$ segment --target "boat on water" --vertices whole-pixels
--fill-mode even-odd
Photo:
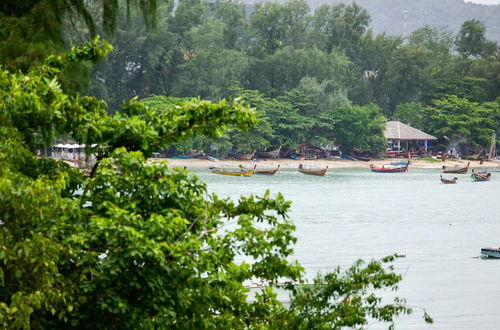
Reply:
[[[489,181],[491,177],[491,173],[485,171],[481,172],[475,172],[473,168],[472,171],[471,177],[475,183],[476,182]]]
[[[481,248],[481,255],[491,258],[500,258],[500,248]]]
[[[223,175],[236,176],[246,177],[250,176],[254,174],[254,169],[249,169],[239,168],[239,169],[220,167],[214,167],[212,166],[208,168],[210,169],[211,173]]]
[[[298,170],[300,172],[304,174],[310,175],[321,176],[325,176],[328,168],[328,166],[327,166],[324,168],[319,168],[311,166],[304,165],[300,164]]]
[[[444,173],[461,174],[465,174],[467,173],[469,168],[470,162],[468,162],[466,167],[460,167],[456,166],[454,167],[442,166],[443,172]]]
[[[442,177],[442,175],[439,177],[441,178],[441,182],[444,184],[455,184],[458,179],[457,177],[456,177],[452,179],[447,179]]]
[[[282,147],[280,145],[280,147],[274,150],[266,152],[259,152],[255,154],[256,158],[260,158],[269,159],[267,158],[275,159],[279,157],[279,153]]]
[[[378,166],[377,166],[373,164],[369,165],[372,172],[381,173],[401,173],[406,172],[408,171],[409,163],[411,162],[407,161],[405,165],[401,166],[386,165]]]
[[[274,175],[279,171],[280,165],[277,165],[277,167],[273,167],[273,168],[257,165],[255,165],[253,169],[254,173],[254,174],[267,175]],[[241,165],[240,164],[240,168],[247,170],[252,170],[251,168],[245,167]]]

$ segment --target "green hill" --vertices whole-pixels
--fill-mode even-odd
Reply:
[[[355,2],[369,11],[372,19],[372,27],[375,33],[385,32],[390,35],[404,35],[405,10],[408,10],[408,19],[407,32],[409,33],[425,25],[450,30],[456,33],[465,20],[473,19],[477,19],[483,22],[487,29],[487,35],[488,39],[500,42],[500,5],[482,5],[465,2],[461,0],[360,0],[354,1],[346,0],[314,0],[307,1],[313,10],[323,4],[327,4],[331,5],[341,3],[350,3]]]

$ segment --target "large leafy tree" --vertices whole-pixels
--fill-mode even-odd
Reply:
[[[353,55],[359,47],[362,38],[367,31],[370,21],[370,17],[367,10],[354,3],[349,5],[343,4],[339,4],[334,6],[324,5],[320,6],[315,12],[312,18],[312,37],[318,47],[328,53],[336,49],[347,52],[348,55]]]
[[[291,260],[294,227],[287,215],[290,204],[282,196],[242,197],[237,201],[223,200],[214,195],[207,196],[206,185],[184,170],[171,170],[166,163],[147,163],[146,157],[157,150],[195,132],[216,137],[227,124],[247,130],[256,120],[254,112],[237,103],[193,101],[174,107],[151,109],[133,100],[126,105],[121,113],[107,114],[103,102],[92,97],[71,96],[62,92],[56,74],[65,62],[101,59],[110,46],[95,40],[84,48],[75,48],[63,56],[55,56],[26,74],[0,71],[0,291],[0,327],[5,328],[222,328],[324,328],[359,327],[376,320],[392,323],[397,315],[411,312],[400,298],[387,304],[375,295],[378,289],[395,288],[402,277],[383,266],[394,258],[355,265],[345,273],[338,270],[318,279],[311,290],[284,286],[291,292],[292,303],[288,309],[280,303],[271,287],[281,280],[300,280],[303,274],[300,266]],[[48,145],[61,133],[88,145],[88,151],[97,154],[97,161],[88,177],[64,163],[33,155],[41,136]],[[253,279],[272,285],[263,289],[250,302],[244,283]]]
[[[332,123],[331,129],[337,144],[341,147],[344,152],[351,152],[355,147],[365,149],[371,149],[374,151],[380,151],[384,149],[386,140],[383,134],[385,127],[385,119],[380,108],[373,104],[363,106],[347,106],[336,109],[324,114],[325,120],[330,120]]]
[[[496,43],[486,40],[486,29],[484,25],[481,21],[474,19],[468,20],[463,23],[455,41],[458,53],[465,57],[473,56],[477,57],[482,56],[486,57],[495,55],[497,51],[497,47]]]
[[[492,133],[496,131],[498,127],[498,104],[493,102],[483,104],[458,97],[453,94],[444,98],[434,101],[434,104],[426,109],[429,120],[429,126],[432,133],[437,136],[442,137],[446,136],[451,141],[465,140],[474,145],[480,147],[485,147],[489,145]]]

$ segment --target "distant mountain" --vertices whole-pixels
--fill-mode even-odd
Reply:
[[[438,28],[443,28],[451,31],[455,33],[458,32],[463,22],[470,19],[477,19],[483,22],[487,29],[487,38],[495,41],[500,42],[500,5],[483,5],[466,2],[462,0],[358,0],[354,1],[350,0],[311,0],[307,1],[313,10],[323,4],[327,4],[332,5],[340,3],[344,3],[349,4],[354,2],[368,10],[372,19],[372,27],[375,33],[385,32],[390,35],[404,35],[405,15],[404,11],[408,10],[408,14],[407,34],[423,26],[427,25]]]

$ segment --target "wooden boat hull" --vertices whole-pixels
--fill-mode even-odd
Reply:
[[[253,170],[243,171],[230,171],[222,169],[211,169],[211,173],[222,175],[235,176],[240,176],[245,177],[250,176],[254,174],[254,172]]]
[[[468,163],[466,167],[460,168],[448,168],[445,166],[443,166],[443,173],[456,174],[466,174],[468,171],[470,163]]]
[[[275,175],[278,171],[278,169],[273,169],[275,170],[257,170],[256,169],[255,174],[264,175]]]
[[[374,164],[370,165],[370,168],[372,172],[381,173],[400,173],[407,172],[408,170],[409,163],[406,163],[408,164],[404,166],[392,167],[387,167],[381,166],[383,167],[376,167]]]
[[[309,175],[320,176],[325,176],[328,168],[327,166],[326,168],[318,170],[314,169],[308,169],[300,168],[297,170],[301,173]]]
[[[363,161],[367,162],[371,160],[371,158],[367,157],[363,157],[352,154],[350,156],[356,159],[356,160]]]
[[[481,255],[492,258],[500,258],[500,249],[492,248],[482,248],[481,251]]]
[[[455,184],[457,180],[457,178],[449,179],[444,178],[441,176],[439,177],[442,179],[440,179],[443,184]]]
[[[490,173],[486,174],[479,174],[473,173],[471,176],[474,182],[481,182],[488,181],[490,180],[491,174]]]
[[[400,167],[398,168],[371,168],[371,171],[377,173],[403,173],[407,171],[406,167]]]
[[[255,152],[254,152],[250,154],[245,154],[237,155],[237,158],[243,160],[252,160],[254,158]]]
[[[280,165],[279,165],[274,169],[259,169],[257,168],[253,171],[255,171],[255,174],[266,175],[274,175],[279,171]]]
[[[256,153],[256,158],[269,158],[274,159],[278,158],[280,150],[281,150],[281,145],[279,148],[272,151],[266,152],[260,152]]]
[[[259,169],[256,165],[254,169],[242,168],[245,170],[249,170],[247,171],[253,170],[254,172],[254,174],[265,175],[275,175],[279,170],[280,166],[279,164],[276,168],[272,169],[266,168],[268,169],[263,168]]]

